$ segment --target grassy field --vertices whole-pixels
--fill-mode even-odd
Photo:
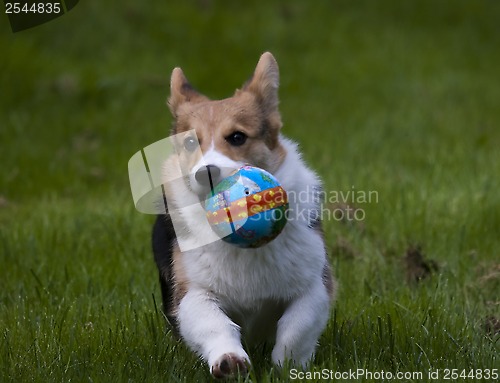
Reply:
[[[335,372],[364,369],[370,372],[420,372],[424,374],[392,381],[429,382],[428,372],[438,370],[441,382],[446,370],[483,372],[483,378],[456,378],[461,382],[488,382],[486,369],[500,368],[500,27],[500,3],[492,0],[462,1],[249,1],[244,3],[213,1],[125,2],[82,1],[70,13],[47,24],[13,35],[4,14],[0,31],[0,382],[210,382],[207,368],[169,335],[160,311],[160,292],[150,246],[150,228],[154,217],[140,214],[134,208],[128,185],[127,161],[137,150],[168,135],[171,119],[165,104],[171,68],[181,65],[192,83],[211,97],[226,97],[249,77],[261,52],[272,50],[280,65],[282,84],[280,92],[285,134],[299,141],[307,161],[321,174],[327,191],[377,191],[378,200],[341,203],[330,200],[325,206],[331,210],[358,209],[360,221],[325,220],[325,229],[330,256],[339,282],[338,300],[310,371],[329,369]],[[246,382],[293,381],[289,367],[276,372],[265,349],[250,350],[255,366]],[[390,381],[365,378],[358,381]]]

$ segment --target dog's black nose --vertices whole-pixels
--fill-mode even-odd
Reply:
[[[220,176],[221,170],[217,166],[213,165],[208,165],[202,167],[196,171],[195,176],[196,181],[201,184],[206,186],[210,185],[212,189],[218,181]]]

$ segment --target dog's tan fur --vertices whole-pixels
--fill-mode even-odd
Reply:
[[[226,99],[213,101],[193,89],[179,67],[173,71],[171,82],[171,96],[167,102],[175,119],[174,133],[181,133],[195,128],[202,151],[207,151],[211,145],[219,152],[237,161],[246,162],[267,170],[273,172],[280,166],[286,154],[285,150],[278,140],[279,132],[282,126],[281,118],[278,108],[278,100],[276,96],[276,90],[278,86],[278,73],[269,73],[269,68],[273,68],[269,61],[274,59],[272,55],[264,54],[258,64],[252,79],[244,85],[242,89],[235,92],[234,96]],[[248,135],[248,140],[244,147],[235,147],[229,144],[224,138],[238,131]]]

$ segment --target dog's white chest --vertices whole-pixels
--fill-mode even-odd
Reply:
[[[280,236],[268,245],[258,249],[240,249],[226,243],[218,242],[185,254],[184,265],[190,282],[214,294],[242,306],[247,307],[267,299],[287,301],[301,293],[322,271],[324,264],[324,251],[323,244],[320,238],[314,238],[318,234],[309,229],[289,223]],[[306,229],[309,233],[300,233]]]

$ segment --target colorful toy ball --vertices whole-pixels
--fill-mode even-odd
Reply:
[[[206,199],[205,207],[207,214],[207,218],[213,230],[222,240],[242,248],[256,248],[267,244],[279,235],[285,226],[287,221],[286,213],[288,208],[287,194],[273,175],[262,169],[250,166],[243,166],[234,173],[216,185]]]

